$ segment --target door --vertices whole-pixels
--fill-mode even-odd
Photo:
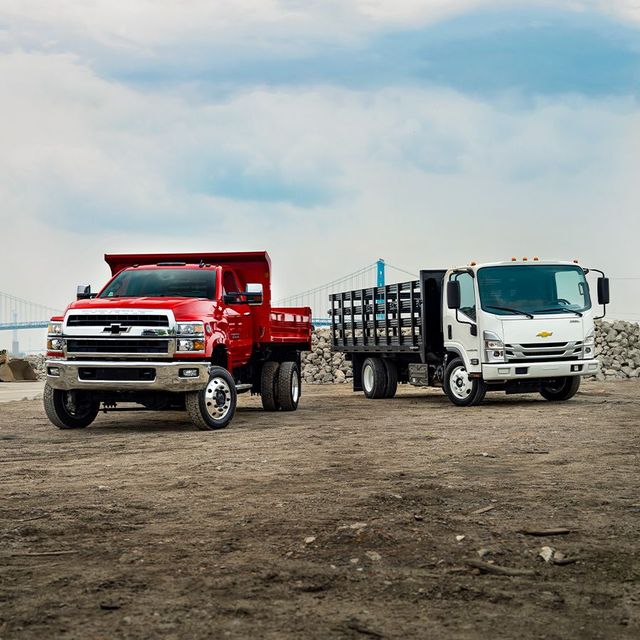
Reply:
[[[239,298],[236,302],[226,303],[224,314],[229,326],[229,350],[233,367],[240,366],[248,362],[253,350],[253,336],[252,317],[250,306]],[[223,272],[223,296],[242,292],[237,277],[233,271],[227,270]]]
[[[470,272],[455,272],[450,275],[450,280],[458,280],[460,287],[460,309],[448,309],[447,320],[448,325],[445,329],[445,339],[455,344],[459,350],[467,354],[467,364],[471,363],[470,370],[479,370],[480,358],[480,339],[478,335],[477,318],[476,286],[475,279]]]

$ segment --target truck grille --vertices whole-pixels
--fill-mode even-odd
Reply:
[[[118,314],[100,315],[88,314],[84,315],[69,315],[67,322],[68,327],[104,326],[109,326],[113,324],[118,324],[124,327],[144,326],[157,327],[169,327],[169,318],[165,315]]]
[[[72,354],[90,353],[101,354],[168,354],[169,350],[169,340],[125,339],[108,338],[104,339],[78,338],[69,338],[67,341],[67,353]]]
[[[550,343],[538,344],[534,343],[510,344],[506,344],[505,349],[506,357],[509,362],[519,363],[528,362],[547,362],[561,360],[573,360],[582,358],[582,341],[575,342]]]

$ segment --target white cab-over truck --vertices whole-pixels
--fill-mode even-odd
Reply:
[[[549,401],[567,400],[577,393],[582,376],[594,375],[600,366],[595,356],[595,319],[602,316],[609,301],[609,281],[600,270],[584,268],[576,262],[542,261],[535,258],[496,263],[477,264],[449,269],[422,270],[418,280],[333,294],[330,298],[332,348],[345,354],[352,362],[354,391],[363,391],[368,398],[389,398],[395,395],[398,382],[422,386],[441,386],[453,404],[460,406],[478,405],[489,390],[516,393],[538,392]],[[590,289],[589,279],[597,288],[595,300]]]

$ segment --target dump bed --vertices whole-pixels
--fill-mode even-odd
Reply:
[[[441,350],[443,341],[441,324],[442,282],[446,270],[425,270],[420,272],[420,279],[411,281],[332,294],[330,298],[330,312],[332,346],[335,351],[373,353],[420,353],[424,362],[427,353]]]
[[[306,351],[311,349],[312,316],[310,307],[294,307],[280,308],[272,307],[270,314],[270,341],[276,343],[302,344],[306,345]]]

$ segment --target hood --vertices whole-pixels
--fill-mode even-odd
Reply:
[[[138,297],[136,298],[96,298],[76,301],[67,307],[67,313],[76,309],[109,310],[119,309],[134,310],[139,309],[152,310],[171,310],[176,317],[187,316],[194,316],[198,317],[210,315],[216,305],[215,301],[196,298],[172,297]]]
[[[561,317],[555,315],[531,319],[524,317],[511,317],[502,319],[503,336],[505,344],[546,344],[560,342],[569,342],[584,341],[583,319],[577,316],[565,314]]]

